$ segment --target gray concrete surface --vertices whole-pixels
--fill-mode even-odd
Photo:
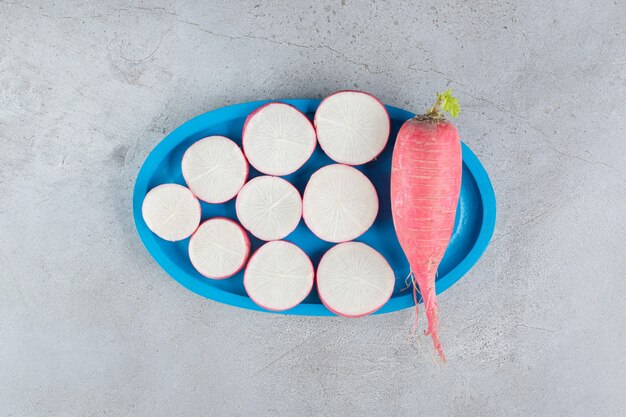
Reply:
[[[354,1],[314,2],[91,1],[0,1],[0,416],[553,416],[626,416],[626,248],[626,53],[626,4],[622,1],[445,1],[434,3]],[[320,97],[340,88],[367,89],[389,104],[421,111],[432,102],[433,92],[452,86],[464,107],[457,124],[465,142],[479,155],[494,181],[499,213],[495,238],[483,258],[465,278],[441,297],[442,336],[449,360],[444,367],[434,362],[431,345],[423,336],[412,342],[407,336],[413,317],[411,310],[357,320],[277,316],[236,309],[198,297],[178,285],[157,266],[137,238],[131,218],[131,187],[142,161],[165,134],[194,115],[231,103],[275,97]]]

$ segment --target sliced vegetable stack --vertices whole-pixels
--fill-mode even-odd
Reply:
[[[312,124],[307,116],[293,106],[279,102],[267,103],[249,114],[242,129],[242,149],[232,140],[223,136],[210,136],[193,143],[184,154],[180,168],[188,188],[177,184],[163,184],[149,191],[143,203],[143,217],[150,230],[166,241],[179,241],[190,237],[188,251],[190,261],[199,274],[216,280],[231,277],[245,267],[243,282],[246,293],[258,305],[267,310],[281,311],[293,308],[307,297],[316,283],[320,299],[329,310],[344,317],[359,317],[373,313],[383,307],[393,293],[396,279],[393,269],[381,253],[361,242],[352,241],[366,233],[375,222],[379,211],[378,193],[362,167],[355,167],[375,160],[387,145],[391,128],[389,115],[384,105],[375,96],[357,91],[340,91],[329,96],[319,104]],[[435,284],[436,273],[452,234],[461,183],[461,147],[457,129],[441,115],[446,110],[454,117],[459,113],[458,101],[447,91],[439,95],[434,106],[428,113],[406,121],[398,132],[393,151],[390,184],[391,211],[396,234],[410,266],[417,310],[418,293],[424,301],[429,333],[438,352],[445,359],[437,331],[438,317]],[[293,242],[284,241],[298,228],[301,219],[318,241],[337,243],[324,253],[315,270],[308,255]],[[307,184],[300,191],[283,177],[295,173],[307,163],[318,143],[325,154],[336,163],[323,166],[306,178],[297,178],[296,185]],[[222,217],[208,218],[201,224],[202,204],[222,204],[235,198],[236,220]],[[255,237],[251,243],[258,248],[249,259],[251,244],[248,233]],[[248,182],[248,162],[254,169]]]

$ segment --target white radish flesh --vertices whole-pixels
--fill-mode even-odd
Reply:
[[[334,313],[346,317],[361,317],[372,313],[379,309],[388,301],[392,294],[395,282],[393,270],[381,254],[367,245],[359,242],[347,242],[335,246],[326,252],[320,261],[317,271],[317,287],[320,298],[325,306]]]
[[[299,248],[294,244],[283,241],[274,241],[267,243],[258,249],[251,257],[246,268],[244,276],[244,286],[249,297],[258,305],[268,310],[281,311],[289,309],[302,302],[311,291],[314,281],[314,269],[309,257]]]
[[[242,140],[244,151],[251,165],[259,171],[266,174],[279,176],[291,174],[301,167],[310,157],[316,147],[316,134],[312,124],[307,117],[293,106],[282,103],[269,103],[256,110],[248,116],[244,125],[242,135]]]
[[[149,191],[144,199],[142,206],[142,214],[145,222],[149,229],[161,238],[170,241],[177,241],[182,240],[190,236],[197,228],[200,222],[201,216],[201,210],[200,203],[190,190],[183,186],[176,184],[162,184]]]
[[[213,218],[204,222],[192,236],[189,245],[189,255],[192,265],[203,275],[208,278],[217,279],[227,278],[239,272],[245,264],[250,252],[250,243],[247,235],[241,226],[229,219],[223,218]]]
[[[354,239],[361,235],[373,224],[378,212],[379,203],[375,188],[366,176],[356,169],[345,165],[335,164],[322,167],[312,175],[305,189],[303,200],[303,217],[307,225],[313,233],[321,239],[331,242],[342,242]]]
[[[234,197],[245,183],[248,173],[248,167],[247,162],[240,148],[231,140],[222,136],[211,136],[200,140],[192,145],[185,153],[182,160],[182,172],[186,182],[192,192],[200,199],[209,203],[223,203]]]
[[[251,233],[259,239],[268,241],[281,239],[285,237],[296,228],[301,218],[302,210],[302,202],[300,194],[295,187],[282,178],[269,176],[261,176],[253,179],[244,186],[237,196],[236,205],[237,216],[242,225]]]
[[[356,91],[340,91],[329,96],[321,102],[315,114],[314,122],[320,146],[330,158],[337,162],[352,165],[363,164],[372,160],[382,152],[388,140],[390,132],[390,119],[387,111],[382,102],[372,95]]]

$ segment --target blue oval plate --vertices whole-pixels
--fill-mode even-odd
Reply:
[[[185,184],[181,171],[181,160],[184,152],[195,141],[210,135],[223,135],[240,144],[243,124],[248,114],[269,101],[258,101],[224,107],[195,117],[176,129],[157,145],[147,158],[140,170],[134,188],[133,204],[134,220],[139,235],[149,252],[159,265],[184,287],[207,298],[223,303],[243,308],[266,311],[254,304],[245,291],[243,285],[243,271],[226,280],[211,280],[200,275],[191,264],[187,252],[189,239],[178,242],[170,242],[160,239],[149,230],[142,217],[141,208],[144,197],[151,188],[163,183]],[[480,162],[468,147],[462,144],[463,162],[462,184],[454,232],[444,257],[439,267],[436,285],[437,293],[443,292],[469,271],[486,249],[494,231],[496,207],[494,193],[488,176]],[[379,251],[389,262],[397,277],[394,292],[390,300],[378,313],[397,311],[414,305],[411,289],[406,289],[405,280],[409,272],[408,264],[399,244],[393,227],[389,194],[391,158],[397,132],[404,121],[415,115],[395,107],[387,106],[392,124],[390,139],[384,151],[376,160],[356,168],[368,176],[376,188],[380,201],[380,210],[374,225],[358,239]],[[285,239],[301,247],[316,266],[322,256],[333,244],[320,240],[301,221],[297,228]],[[285,177],[302,193],[311,174],[321,167],[333,163],[318,146],[309,161],[295,173]],[[314,289],[304,302],[283,314],[308,315],[333,315],[320,301]],[[202,203],[202,220],[217,216],[223,216],[236,220],[235,199],[223,204]],[[293,105],[312,119],[320,101],[316,99],[290,99],[281,101]],[[264,243],[250,235],[253,252]],[[262,175],[250,166],[250,178]]]

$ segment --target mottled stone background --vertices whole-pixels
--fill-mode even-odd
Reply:
[[[626,416],[626,219],[626,3],[619,1],[373,1],[299,2],[291,1],[0,1],[0,416],[600,416]],[[498,200],[498,220],[493,242],[474,269],[441,297],[442,336],[449,360],[443,367],[435,363],[430,342],[421,336],[414,345],[407,337],[414,315],[411,310],[357,320],[277,316],[228,307],[196,296],[174,282],[152,260],[135,233],[131,215],[132,185],[142,161],[163,136],[192,116],[229,104],[265,98],[321,97],[337,89],[354,88],[372,92],[387,103],[420,112],[431,103],[434,92],[453,87],[463,106],[457,124],[463,139],[481,159],[490,174]]]

